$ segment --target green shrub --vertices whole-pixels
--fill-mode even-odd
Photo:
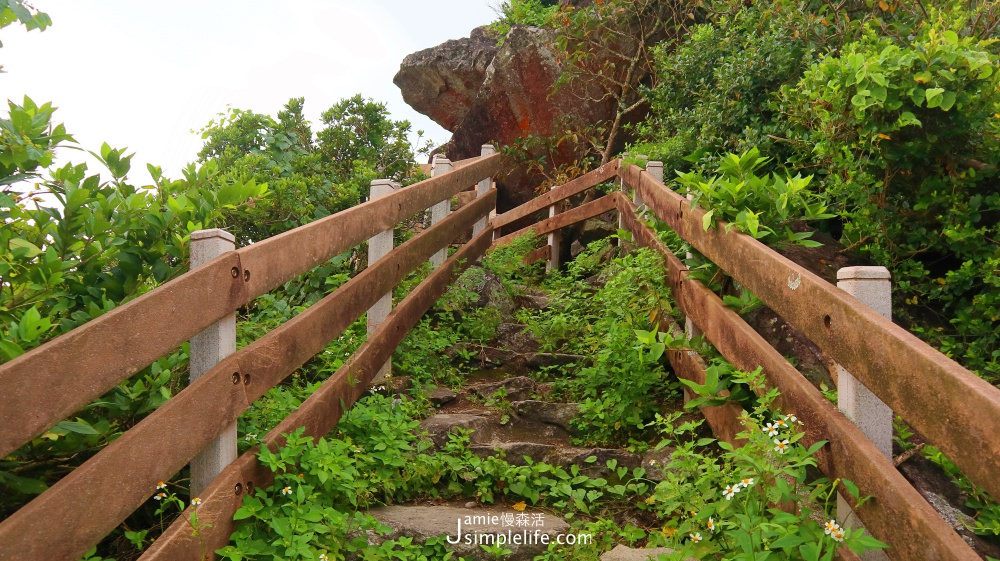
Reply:
[[[998,287],[1000,193],[995,185],[996,165],[1000,151],[1000,74],[995,73],[998,57],[990,52],[991,43],[960,35],[963,23],[939,15],[918,28],[908,44],[868,29],[863,38],[815,64],[797,85],[784,88],[781,103],[793,128],[789,134],[796,149],[795,164],[814,169],[843,221],[843,242],[891,269],[896,280],[897,313],[903,321],[918,324],[915,330],[993,382],[1000,379],[1000,337],[992,327],[1000,317],[1000,293]]]

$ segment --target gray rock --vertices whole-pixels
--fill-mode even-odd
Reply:
[[[617,463],[616,467],[625,467],[631,470],[641,465],[641,457],[628,451],[616,449],[567,447],[558,449],[546,458],[546,462],[567,468],[573,465],[579,465],[581,474],[594,478],[605,478],[611,473],[606,463],[610,460],[615,460]],[[591,463],[585,461],[592,456],[596,457],[596,461]]]
[[[458,428],[474,431],[470,436],[470,443],[487,443],[493,440],[495,427],[489,418],[483,416],[466,414],[438,414],[425,419],[420,425],[420,429],[427,432],[430,438],[436,447],[443,447],[448,441],[448,435],[454,432]]]
[[[534,368],[538,368],[557,365],[580,364],[588,359],[581,355],[558,353],[532,353],[527,355],[527,366]]]
[[[632,548],[619,544],[613,549],[605,553],[600,556],[600,561],[643,561],[656,560],[659,554],[672,554],[673,550],[669,548],[656,548],[640,549]]]
[[[484,399],[489,399],[502,387],[506,392],[506,399],[511,402],[522,401],[530,398],[535,390],[535,384],[533,380],[524,376],[519,376],[498,382],[486,383],[476,385],[469,388],[470,392]]]
[[[503,323],[498,326],[497,333],[497,341],[499,345],[516,353],[532,353],[538,350],[540,345],[536,338],[527,330],[527,326],[519,324]]]
[[[486,72],[498,49],[494,38],[488,37],[482,28],[476,28],[469,38],[448,41],[440,45],[408,55],[403,61],[393,81],[400,89],[405,102],[419,112],[426,115],[449,131],[454,131],[465,117],[476,98],[485,78]]]
[[[641,464],[646,470],[646,478],[658,482],[663,481],[665,466],[671,461],[674,449],[669,447],[656,451],[651,450],[644,455],[641,460]]]
[[[556,445],[532,442],[499,442],[488,445],[478,445],[470,446],[470,450],[481,458],[496,456],[500,452],[508,463],[515,465],[525,465],[524,456],[530,457],[533,463],[542,462],[556,450]]]
[[[515,402],[513,405],[515,413],[522,418],[550,424],[560,427],[571,434],[571,421],[579,417],[579,405],[575,403],[557,403],[533,400]]]
[[[555,540],[555,535],[569,533],[569,525],[560,517],[547,513],[525,510],[527,526],[517,526],[517,515],[522,514],[504,506],[465,508],[442,505],[438,506],[393,506],[375,509],[368,511],[383,524],[391,528],[391,533],[385,536],[376,536],[369,534],[369,542],[373,544],[402,537],[411,537],[416,543],[421,543],[432,537],[444,537],[460,543],[449,545],[457,555],[472,560],[493,559],[475,542],[486,543],[501,535],[507,540],[504,546],[513,552],[503,559],[516,560],[530,560],[547,549],[541,535],[549,536],[546,541]],[[514,534],[522,535],[522,543],[515,543]],[[462,536],[458,537],[458,521],[462,522],[461,528]],[[467,535],[471,543],[465,543]],[[542,523],[535,527],[534,522]]]
[[[427,395],[430,403],[436,406],[440,406],[452,402],[457,398],[457,393],[446,387],[437,387]]]

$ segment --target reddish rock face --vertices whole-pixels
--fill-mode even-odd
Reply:
[[[457,160],[480,155],[482,145],[512,146],[517,140],[530,136],[553,137],[555,132],[580,129],[606,120],[614,114],[613,102],[583,101],[601,97],[597,95],[584,95],[570,88],[553,88],[564,70],[557,57],[555,31],[519,26],[511,29],[500,48],[494,47],[493,54],[475,38],[488,40],[481,31],[468,40],[452,41],[407,57],[394,81],[402,89],[404,98],[411,106],[453,132],[453,138],[443,149],[450,159]],[[543,177],[528,172],[526,166],[505,172],[498,208],[501,212],[530,200]],[[586,154],[585,146],[563,141],[554,154],[538,152],[529,156],[545,160],[546,167],[573,163]],[[477,72],[486,56],[493,56],[480,77]]]

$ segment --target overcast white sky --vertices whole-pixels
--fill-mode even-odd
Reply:
[[[500,0],[436,0],[430,3],[407,0],[299,0],[266,2],[258,0],[176,0],[169,2],[138,0],[33,0],[34,6],[52,16],[53,26],[41,33],[13,25],[2,30],[0,60],[6,73],[0,75],[0,100],[20,101],[25,94],[38,103],[52,101],[58,108],[56,116],[86,149],[97,151],[102,141],[135,152],[130,178],[137,184],[147,184],[146,161],[161,166],[169,177],[180,177],[180,169],[194,158],[202,143],[196,131],[228,106],[274,115],[290,97],[305,97],[307,117],[317,126],[320,113],[340,99],[359,93],[386,104],[394,119],[407,119],[439,144],[451,137],[448,133],[407,106],[391,80],[406,54],[468,35],[473,28],[496,19],[494,7]],[[79,153],[65,150],[59,157],[80,161]]]

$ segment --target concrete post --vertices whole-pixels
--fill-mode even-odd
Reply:
[[[841,366],[837,365],[838,407],[848,418],[852,420],[886,457],[892,461],[892,427],[893,413],[890,408]],[[880,266],[844,267],[838,271],[838,287],[850,294],[885,317],[891,320],[891,284],[889,270]],[[838,495],[837,518],[843,526],[855,528],[863,526],[844,499]],[[881,550],[861,555],[864,560],[888,560]]]
[[[393,250],[393,230],[391,229],[377,234],[369,240],[368,253],[368,266],[372,265]],[[382,323],[391,311],[392,307],[392,295],[391,291],[378,300],[367,312],[367,331],[369,335]],[[379,179],[371,182],[369,201],[388,195],[399,187],[389,179]],[[374,383],[382,382],[391,374],[391,360],[387,360],[373,379]]]
[[[661,183],[663,182],[663,163],[659,161],[649,161],[646,166],[646,171],[656,180]],[[637,208],[641,207],[644,203],[638,189],[634,189],[633,202]]]
[[[550,256],[546,266],[547,272],[554,271],[558,271],[560,264],[560,256],[561,234],[561,230],[556,230],[548,234],[547,241],[550,248]],[[558,202],[549,207],[549,217],[553,219],[559,212],[558,207],[560,203]],[[549,190],[554,189],[559,186],[552,186]]]
[[[450,213],[451,200],[449,198],[437,203],[431,207],[431,226],[445,219]],[[439,176],[452,170],[452,164],[450,160],[439,155],[436,155],[433,161],[431,175],[433,177]],[[431,256],[430,261],[434,269],[441,266],[447,258],[447,246],[440,250]]]
[[[476,236],[485,229],[488,220],[495,216],[495,208],[490,212],[490,216],[482,218],[474,224],[473,231],[473,237]],[[479,181],[477,188],[477,197],[483,196],[489,191],[492,186],[492,178],[488,177]],[[495,147],[490,144],[483,144],[481,150],[481,156],[485,157],[496,153]]]
[[[234,312],[192,337],[190,343],[189,376],[192,383],[226,357],[236,352],[236,316]],[[191,481],[190,492],[192,497],[198,496],[222,470],[237,458],[237,424],[233,423],[224,429],[217,439],[206,446],[191,462]],[[190,237],[190,266],[193,270],[220,255],[235,249],[235,239],[233,235],[221,229],[207,229],[193,232]]]

